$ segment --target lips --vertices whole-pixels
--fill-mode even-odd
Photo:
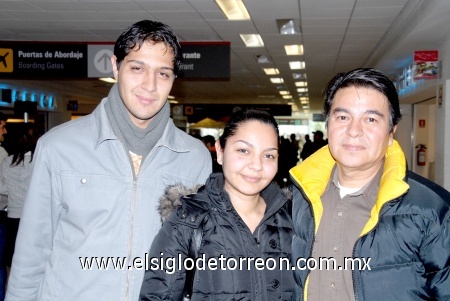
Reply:
[[[145,97],[138,95],[136,95],[136,96],[141,103],[146,104],[151,104],[157,101],[157,100],[158,99],[149,97]]]
[[[350,151],[360,151],[365,149],[365,147],[361,145],[347,144],[343,144],[342,147],[347,150]]]
[[[260,181],[261,179],[260,177],[248,176],[243,175],[242,177],[248,182],[250,182],[255,183]]]

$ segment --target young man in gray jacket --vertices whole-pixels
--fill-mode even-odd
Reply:
[[[170,28],[162,23],[145,20],[132,25],[117,40],[111,60],[115,77],[118,81],[92,114],[56,127],[42,137],[37,146],[32,177],[21,220],[7,293],[6,300],[137,300],[140,290],[145,268],[142,264],[161,223],[156,209],[158,200],[167,185],[179,183],[189,186],[204,182],[211,172],[211,157],[202,142],[177,129],[170,117],[170,109],[167,99],[181,64],[181,51],[179,43]]]

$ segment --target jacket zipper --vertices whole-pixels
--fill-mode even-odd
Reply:
[[[129,235],[128,254],[127,259],[131,260],[133,240],[134,217],[136,200],[137,181],[137,177],[132,158],[129,152],[127,154],[127,151],[125,147],[121,141],[124,150],[128,158],[131,165],[131,173],[133,181],[132,190],[131,216],[131,221],[129,231]],[[129,301],[129,296],[130,284],[131,272],[128,268],[127,273],[126,288],[125,301]],[[141,166],[142,164],[144,162],[141,162]]]

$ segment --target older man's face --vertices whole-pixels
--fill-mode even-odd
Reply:
[[[351,86],[338,90],[333,101],[328,122],[328,140],[331,153],[337,162],[338,166],[348,171],[357,171],[364,172],[377,171],[382,164],[382,160],[386,153],[387,149],[393,142],[393,134],[396,128],[391,133],[389,130],[389,118],[390,114],[388,100],[381,92],[370,88]]]

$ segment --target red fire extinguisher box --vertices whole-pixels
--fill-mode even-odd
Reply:
[[[423,144],[418,144],[416,147],[416,149],[418,149],[416,154],[417,156],[416,161],[418,166],[425,166],[426,164],[426,149],[427,149],[425,145]]]

